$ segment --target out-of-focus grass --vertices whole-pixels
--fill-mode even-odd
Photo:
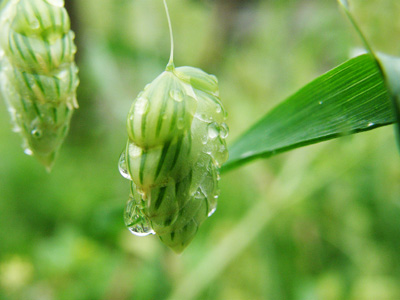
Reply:
[[[23,154],[17,134],[11,132],[10,120],[2,102],[0,112],[0,299],[117,299],[166,299],[172,294],[189,295],[197,284],[202,286],[195,299],[355,299],[399,299],[400,261],[400,164],[391,126],[294,151],[265,161],[258,161],[222,176],[219,209],[201,228],[195,239],[182,255],[176,256],[153,236],[141,238],[133,236],[124,228],[122,214],[129,190],[129,183],[118,174],[117,161],[126,139],[125,118],[131,102],[138,92],[165,68],[169,54],[167,27],[162,5],[156,1],[100,1],[76,1],[78,24],[81,84],[79,90],[80,108],[73,117],[70,133],[50,175],[32,158]],[[318,75],[346,60],[352,46],[358,44],[334,1],[253,1],[239,10],[226,43],[216,43],[218,29],[223,23],[216,2],[186,0],[169,2],[175,36],[177,65],[194,65],[216,74],[220,82],[221,97],[228,111],[231,141],[278,102]],[[266,209],[257,213],[258,234],[243,238],[254,229],[243,222],[258,205]],[[375,1],[379,10],[367,5],[357,16],[364,20],[395,1],[384,0],[385,4]],[[209,267],[214,278],[208,283],[206,273],[196,273],[212,253],[220,255]],[[396,42],[399,38],[386,27],[380,29]],[[222,248],[227,236],[234,243],[232,248]],[[373,24],[363,21],[366,31],[376,30]],[[238,223],[244,227],[234,235]],[[217,61],[212,57],[215,53],[222,54]],[[382,21],[387,16],[380,12]],[[235,245],[243,251],[234,251]]]

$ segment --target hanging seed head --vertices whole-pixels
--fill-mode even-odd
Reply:
[[[127,118],[128,139],[127,146],[120,160],[120,171],[124,177],[132,180],[131,196],[125,212],[125,221],[127,226],[134,234],[141,235],[155,233],[167,245],[179,253],[190,243],[202,222],[215,211],[218,195],[219,168],[226,160],[228,156],[225,140],[228,134],[228,129],[225,123],[226,113],[218,97],[218,83],[216,77],[193,67],[182,67],[178,68],[168,68],[142,91],[133,102]]]
[[[76,50],[73,40],[75,35],[70,29],[70,22],[62,0],[9,0],[3,7],[0,16],[0,54],[1,65],[0,78],[0,91],[8,106],[15,128],[23,136],[25,152],[34,156],[49,169],[52,165],[56,155],[68,131],[70,119],[74,109],[78,107],[76,100],[76,89],[79,83],[77,75],[78,69],[73,61]]]
[[[196,68],[190,67],[175,68],[173,62],[173,38],[166,0],[163,0],[170,30],[171,46],[170,59],[164,72],[144,88],[134,101],[129,112],[127,121],[128,139],[126,150],[121,154],[119,165],[120,174],[131,181],[131,194],[126,207],[124,216],[125,224],[132,233],[139,236],[157,234],[164,243],[178,253],[182,252],[194,237],[201,223],[216,210],[218,194],[219,167],[227,160],[228,156],[225,140],[228,134],[228,128],[225,122],[226,114],[218,95],[218,82],[216,77]]]

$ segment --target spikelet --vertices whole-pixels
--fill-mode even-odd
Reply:
[[[175,68],[171,67],[166,70],[140,93],[133,103],[128,116],[127,126],[129,138],[126,149],[121,156],[120,163],[121,173],[132,180],[131,194],[125,213],[125,222],[129,229],[137,235],[156,233],[164,243],[179,253],[189,244],[203,221],[215,211],[219,192],[218,187],[219,174],[218,169],[226,161],[228,154],[225,139],[228,133],[228,126],[224,123],[226,114],[218,97],[218,87],[216,77],[192,67]]]
[[[228,134],[228,128],[225,123],[226,113],[219,99],[217,78],[193,67],[183,67],[175,68],[172,61],[173,45],[170,60],[165,71],[143,89],[133,102],[127,118],[128,141],[125,150],[121,155],[119,163],[120,172],[126,178],[131,180],[131,193],[125,211],[125,224],[133,234],[141,236],[156,233],[164,243],[178,253],[182,252],[194,237],[203,221],[216,210],[218,194],[219,167],[229,158],[225,140]]]
[[[74,109],[78,107],[76,99],[76,89],[79,83],[77,75],[78,69],[73,61],[76,50],[73,40],[75,35],[70,29],[70,22],[62,0],[10,0],[4,4],[0,13],[0,86],[1,96],[6,102],[14,124],[14,131],[19,132],[23,139],[23,145],[25,153],[35,156],[49,171],[52,166],[57,153],[69,129],[69,123]]]

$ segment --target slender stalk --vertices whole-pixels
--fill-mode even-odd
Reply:
[[[171,46],[170,55],[169,61],[167,65],[167,69],[173,69],[174,67],[173,61],[174,49],[173,35],[171,22],[170,17],[166,0],[163,0],[164,5],[167,18],[169,29]]]
[[[376,57],[374,50],[373,50],[368,41],[366,37],[361,30],[350,11],[348,1],[346,0],[339,0],[338,2],[344,11],[349,20],[358,34],[367,50],[370,53],[375,57]]]

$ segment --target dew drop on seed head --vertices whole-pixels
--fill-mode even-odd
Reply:
[[[61,81],[66,81],[68,79],[69,75],[69,71],[65,70],[67,69],[62,69],[56,76],[56,78],[60,80]]]
[[[127,169],[126,160],[125,151],[123,151],[120,156],[118,166],[119,171],[121,175],[125,178],[129,180],[133,180],[132,179]]]
[[[25,154],[31,156],[33,155],[33,151],[29,148],[25,148],[24,151]]]
[[[194,193],[194,198],[197,199],[205,199],[206,197],[205,195],[200,188]]]
[[[214,122],[214,123],[209,124],[208,127],[208,137],[213,140],[218,137],[220,133],[219,131],[218,124]]]
[[[42,138],[42,131],[40,129],[36,128],[35,128],[31,131],[31,135],[36,139],[40,138],[41,136]]]
[[[149,106],[149,101],[144,97],[138,97],[135,103],[135,113],[141,114],[141,115],[145,114],[148,110]]]
[[[229,133],[229,129],[226,123],[222,123],[220,127],[220,137],[224,139],[227,138],[227,137]]]
[[[208,123],[212,122],[210,121],[213,119],[205,114],[196,114],[195,117],[200,120]]]
[[[170,90],[169,94],[172,99],[178,102],[182,102],[183,100],[184,95],[183,94],[180,90],[172,89],[174,90]]]
[[[215,212],[217,208],[215,207],[211,208],[211,209],[208,213],[208,217],[211,217]]]
[[[145,236],[156,233],[152,229],[149,223],[146,218],[142,213],[139,206],[131,195],[129,200],[127,203],[124,214],[124,222],[129,231],[133,234],[137,236]]]

